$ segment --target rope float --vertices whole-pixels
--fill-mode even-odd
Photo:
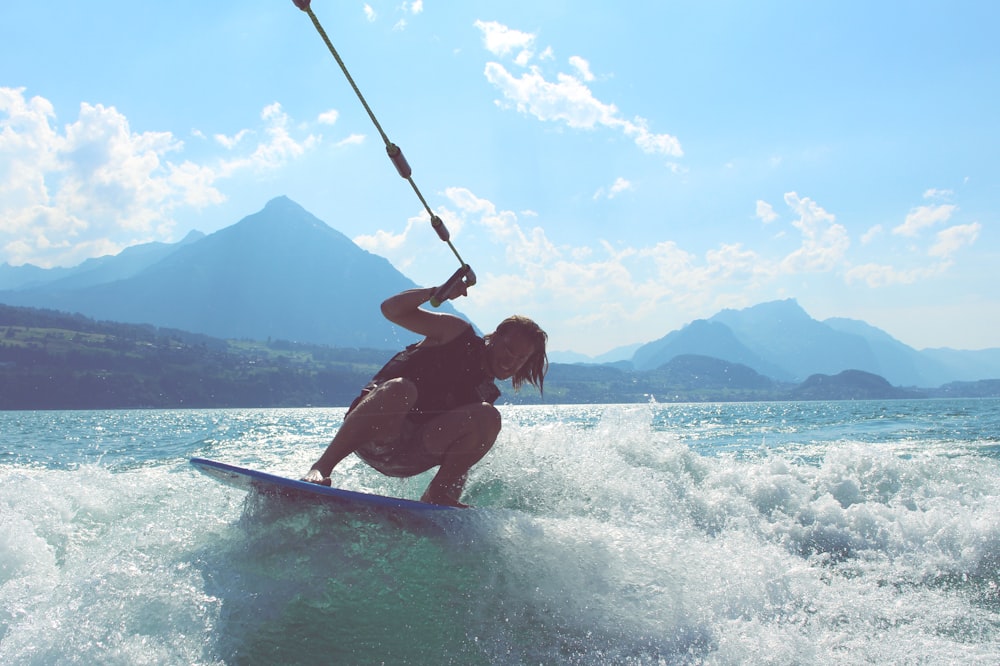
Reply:
[[[470,267],[462,258],[450,239],[450,234],[441,218],[432,210],[412,178],[412,170],[400,147],[391,141],[374,114],[337,51],[310,6],[311,0],[293,0],[294,5],[307,14],[339,66],[379,133],[385,145],[387,154],[401,177],[407,180],[423,206],[430,216],[431,225],[440,239],[446,243],[460,263],[460,267],[443,285],[439,287],[430,301],[433,307],[437,307],[449,298],[450,292],[460,284],[466,289],[476,283],[476,276]]]

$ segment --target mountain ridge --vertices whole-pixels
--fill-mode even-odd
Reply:
[[[306,342],[357,347],[394,348],[417,340],[415,335],[384,320],[377,305],[391,294],[415,287],[415,283],[391,266],[387,260],[366,251],[286,197],[276,197],[261,210],[225,228],[188,243],[178,244],[127,278],[97,283],[71,283],[72,276],[22,290],[8,290],[0,293],[0,303],[81,313],[98,319],[165,326],[225,338],[265,339],[275,337]],[[449,303],[444,310],[453,311]]]
[[[392,355],[392,351],[305,345],[282,340],[267,341],[223,340],[199,334],[150,326],[99,321],[55,311],[0,305],[0,409],[98,409],[347,406],[373,373]],[[909,390],[891,386],[883,377],[851,369],[834,376],[816,374],[799,385],[776,382],[745,366],[698,355],[682,355],[655,370],[641,371],[609,365],[551,364],[544,397],[532,391],[517,393],[508,382],[501,382],[502,404],[582,404],[611,403],[917,399],[924,398],[1000,398],[1000,380],[945,385],[935,390]]]
[[[266,340],[275,338],[310,344],[395,350],[419,338],[383,319],[377,304],[392,294],[417,286],[385,259],[368,252],[288,198],[280,195],[252,214],[209,235],[193,233],[178,243],[136,245],[116,255],[87,261],[73,268],[48,269],[0,264],[0,303],[78,313],[98,319],[173,328],[223,338]],[[643,371],[659,368],[678,356],[699,355],[746,366],[779,382],[800,382],[815,374],[832,375],[850,369],[877,374],[896,386],[936,387],[943,384],[1000,377],[1000,349],[975,351],[943,350],[916,351],[868,323],[842,318],[815,321],[792,297],[738,309],[725,309],[710,318],[696,320],[651,342],[619,348],[595,359],[566,352],[552,352],[553,360],[563,358]],[[461,315],[447,302],[440,310]]]

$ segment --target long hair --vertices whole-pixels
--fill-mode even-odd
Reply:
[[[543,394],[544,377],[548,369],[548,362],[546,350],[547,334],[530,318],[520,315],[513,315],[502,321],[497,327],[495,332],[484,336],[488,342],[495,336],[504,334],[509,331],[517,331],[534,343],[534,352],[511,378],[513,388],[517,392],[526,382],[536,386],[541,394]]]

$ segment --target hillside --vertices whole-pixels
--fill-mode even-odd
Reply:
[[[392,352],[384,350],[341,348],[281,341],[224,340],[173,329],[98,321],[86,317],[36,309],[0,306],[0,409],[91,409],[346,406]],[[652,371],[637,371],[616,366],[552,364],[541,399],[533,389],[514,394],[502,383],[502,404],[570,404],[721,401],[875,399],[914,397],[1000,397],[1000,381],[950,384],[935,391],[904,391],[869,373],[848,370],[834,377],[817,375],[798,385],[776,382],[744,366],[705,356],[683,355]]]
[[[110,409],[133,408],[285,407],[315,405],[345,406],[392,353],[383,350],[337,349],[273,341],[267,343],[227,340],[156,327],[105,322],[49,311],[0,306],[0,409]]]

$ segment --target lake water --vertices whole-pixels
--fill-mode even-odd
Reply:
[[[496,447],[471,475],[465,499],[480,508],[414,519],[244,493],[197,473],[186,461],[197,455],[296,477],[305,473],[341,422],[344,409],[0,412],[0,664],[1000,664],[1000,400],[927,401],[503,407],[505,424]],[[418,498],[429,478],[388,480],[350,457],[333,475],[341,487]]]

